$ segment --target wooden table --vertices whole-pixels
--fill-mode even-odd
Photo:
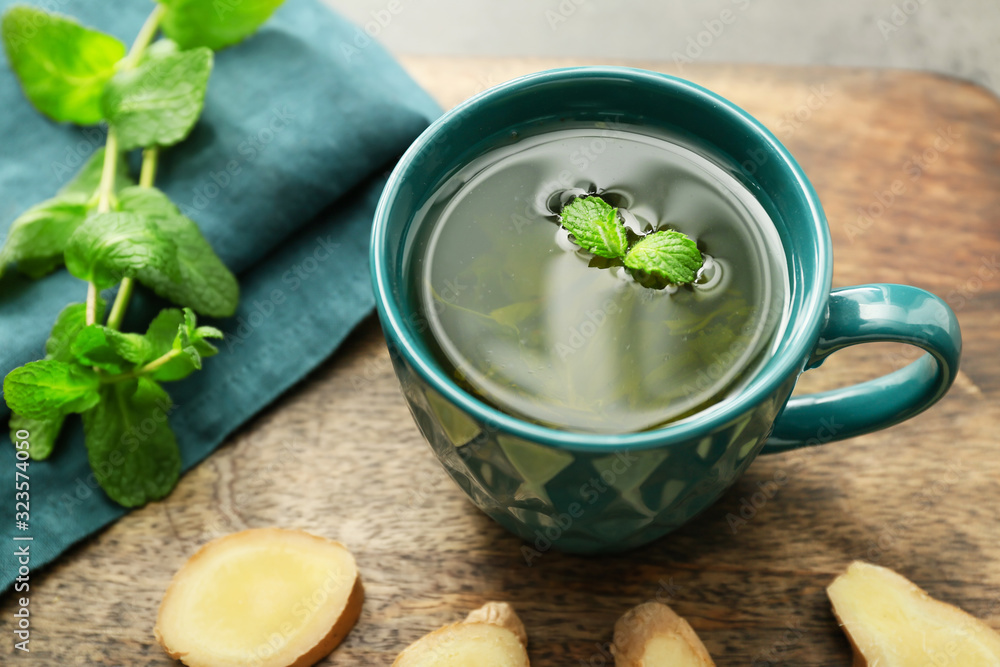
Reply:
[[[10,664],[55,665],[170,665],[151,635],[158,603],[171,575],[198,546],[214,536],[244,528],[276,525],[302,528],[343,541],[357,556],[368,593],[363,615],[346,641],[323,665],[388,665],[406,644],[491,599],[512,601],[528,627],[533,665],[611,665],[604,651],[615,619],[634,604],[659,597],[689,619],[719,665],[848,665],[849,648],[832,616],[823,588],[853,559],[868,559],[897,569],[941,598],[957,604],[1000,628],[1000,368],[1000,104],[994,95],[962,81],[914,72],[744,66],[688,66],[683,72],[655,63],[633,63],[686,76],[736,102],[767,124],[796,156],[817,188],[831,223],[836,255],[835,285],[894,281],[924,287],[948,299],[958,314],[965,338],[964,368],[950,394],[929,412],[887,431],[814,449],[759,459],[741,482],[699,521],[647,548],[614,558],[588,558],[549,553],[527,567],[518,541],[476,510],[441,470],[409,416],[396,384],[377,323],[369,319],[338,354],[186,476],[168,499],[131,514],[74,550],[32,581],[32,654]],[[446,106],[521,73],[573,63],[541,60],[405,58],[406,67]],[[801,389],[817,390],[873,377],[915,358],[909,349],[888,345],[849,349],[801,380]],[[735,531],[729,522],[775,474],[786,481]],[[872,209],[897,180],[906,188],[881,214],[859,224],[857,208]],[[12,598],[0,604],[0,627],[9,628]],[[13,652],[9,635],[0,648],[1,663]]]

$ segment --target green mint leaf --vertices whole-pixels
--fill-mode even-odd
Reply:
[[[30,208],[12,222],[0,252],[0,275],[11,265],[15,265],[19,271],[33,278],[38,278],[52,271],[63,263],[63,253],[70,236],[84,221],[88,214],[87,197],[76,194],[58,196],[40,203]]]
[[[160,311],[147,328],[145,337],[151,348],[151,358],[159,358],[173,349],[173,343],[178,331],[184,324],[185,320],[184,315],[180,309],[168,308]]]
[[[95,194],[99,185],[103,168],[105,149],[103,145],[95,151],[72,179],[59,190],[59,194],[68,196],[75,195],[89,199]],[[116,192],[135,183],[128,174],[128,168],[123,154],[119,154],[114,188]],[[62,169],[69,169],[58,165]]]
[[[140,281],[159,295],[179,305],[191,308],[201,314],[214,317],[229,317],[235,312],[239,298],[239,287],[235,277],[216,254],[195,223],[183,215],[164,193],[155,188],[134,187],[122,190],[119,194],[119,204],[122,210],[147,216],[155,220],[157,225],[176,245],[179,276],[176,280],[168,274],[154,269],[141,270],[137,275]]]
[[[180,359],[184,359],[191,366],[192,370],[200,370],[202,367],[202,357],[184,334],[179,334],[178,341],[175,348],[183,353]]]
[[[627,234],[624,225],[618,220],[617,209],[612,207],[597,196],[576,198],[561,210],[561,224],[571,233],[579,246],[595,255],[608,258],[619,258],[625,255],[628,245]]]
[[[145,335],[147,341],[151,347],[150,359],[155,359],[164,355],[173,350],[175,341],[180,335],[180,330],[186,330],[185,317],[180,309],[163,309],[150,324]],[[174,358],[153,371],[149,378],[159,381],[173,381],[182,379],[198,369],[191,362],[190,356],[186,354]]]
[[[71,352],[71,342],[86,325],[86,304],[68,304],[59,314],[45,345],[45,359],[71,363],[74,358]],[[64,416],[60,416],[38,419],[15,413],[10,418],[11,440],[15,439],[16,432],[21,429],[27,429],[30,433],[29,455],[36,460],[43,460],[50,455],[63,425]],[[104,299],[97,298],[97,318],[102,320],[105,307]]]
[[[205,338],[223,339],[224,335],[222,331],[214,327],[208,326],[198,326],[195,331],[195,335],[198,340],[204,341]]]
[[[113,374],[120,374],[148,360],[152,346],[141,334],[123,333],[98,324],[93,324],[83,328],[72,343],[71,350],[78,362],[87,366],[92,366]]]
[[[192,50],[149,56],[136,67],[118,71],[106,85],[102,99],[103,114],[116,132],[120,148],[124,150],[154,145],[170,146],[184,139],[193,127],[202,111],[206,89],[213,62],[213,52],[207,48],[197,48]]]
[[[86,326],[86,303],[68,304],[59,314],[48,338],[45,344],[46,359],[68,362],[72,362],[75,358],[72,351],[72,343]],[[96,318],[102,321],[106,304],[104,300],[98,297],[96,312]]]
[[[167,9],[160,24],[164,34],[186,49],[203,46],[216,50],[238,43],[256,31],[284,1],[282,0],[167,0],[158,0]]]
[[[219,351],[204,338],[213,338],[220,339],[225,336],[219,329],[209,326],[198,326],[195,314],[190,308],[184,308],[186,335],[190,345],[194,347],[201,357],[207,357],[215,354]]]
[[[11,415],[9,424],[11,441],[17,441],[16,433],[21,430],[27,430],[30,435],[28,439],[28,454],[34,460],[43,460],[49,457],[63,425],[65,417],[61,416],[43,419],[34,419],[15,413]]]
[[[133,396],[134,401],[146,405],[171,405],[171,400],[169,394],[165,391],[159,383],[148,377],[143,376],[138,378],[137,386]]]
[[[693,282],[704,261],[694,241],[682,233],[672,230],[654,232],[645,236],[635,244],[624,258],[624,265],[631,270],[643,272],[666,280],[676,284],[684,284]]]
[[[0,250],[0,277],[9,265],[16,263],[19,271],[33,278],[39,278],[63,264],[63,254],[68,238],[85,219],[92,208],[91,200],[97,189],[103,167],[105,148],[101,147],[95,151],[75,176],[59,190],[57,196],[34,206],[25,212],[11,224],[3,246]],[[135,185],[129,176],[124,156],[120,154],[116,175],[115,190]]]
[[[71,274],[83,280],[94,282],[100,290],[118,283],[124,277],[136,276],[142,270],[158,272],[174,280],[179,280],[180,272],[177,262],[175,243],[150,218],[125,212],[112,212],[93,215],[80,225],[69,239],[65,252],[66,265]]]
[[[95,124],[102,120],[100,101],[105,84],[112,76],[116,64],[125,54],[125,46],[112,36],[87,28],[67,17],[32,7],[20,5],[12,7],[4,13],[0,30],[8,58],[26,96],[39,111],[57,121],[88,125]]]
[[[99,400],[98,390],[100,383],[98,376],[92,370],[73,364],[52,360],[34,361],[11,371],[6,377],[3,384],[5,399],[12,412],[35,419],[48,419],[65,415],[72,412],[82,412],[94,406]]]
[[[89,463],[98,482],[112,500],[126,507],[137,507],[166,496],[177,482],[181,467],[181,458],[175,436],[166,419],[171,407],[169,400],[148,400],[149,390],[139,390],[137,381],[131,380],[107,384],[100,388],[100,401],[90,410],[83,413],[83,424]]]
[[[198,329],[195,314],[190,308],[183,308],[184,321],[179,328],[172,345],[172,349],[183,353],[183,357],[189,362],[194,369],[200,370],[202,366],[201,360],[203,356],[202,352],[207,351],[211,354],[218,352],[216,348],[202,339]]]

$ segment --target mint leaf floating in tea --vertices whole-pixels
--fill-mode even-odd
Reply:
[[[598,196],[588,196],[575,199],[563,208],[560,218],[562,224],[572,235],[579,246],[597,256],[612,259],[622,259],[626,268],[652,276],[679,285],[693,283],[704,260],[694,241],[682,233],[674,230],[658,231],[643,236],[629,249],[626,228],[619,219],[617,208],[611,206]]]
[[[577,198],[562,209],[561,216],[562,225],[571,233],[579,246],[597,256],[608,258],[620,258],[624,256],[628,246],[627,232],[623,224],[619,221],[617,208],[612,207],[597,196]]]
[[[646,273],[666,280],[675,284],[686,284],[694,281],[698,270],[702,267],[704,260],[694,241],[682,233],[672,230],[654,232],[643,237],[628,251],[624,258],[625,266],[634,271]]]

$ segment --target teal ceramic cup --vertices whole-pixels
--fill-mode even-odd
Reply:
[[[739,107],[690,82],[653,72],[615,67],[557,69],[526,76],[483,92],[442,116],[413,143],[391,174],[376,212],[371,245],[371,266],[378,311],[399,381],[416,423],[447,472],[482,511],[541,551],[551,548],[578,553],[612,552],[636,547],[670,533],[710,505],[743,473],[756,456],[847,438],[893,425],[925,410],[945,394],[958,370],[962,338],[953,311],[938,297],[912,286],[877,284],[831,290],[832,258],[830,232],[817,195],[796,161],[769,131]],[[739,392],[698,413],[655,430],[609,435],[563,431],[533,424],[498,411],[461,389],[435,360],[424,339],[428,332],[409,289],[409,268],[414,214],[446,176],[516,128],[540,127],[566,120],[605,121],[611,116],[616,122],[676,132],[709,149],[756,195],[776,225],[783,243],[790,285],[786,318],[775,353]],[[908,343],[927,352],[906,367],[875,380],[819,394],[789,398],[799,375],[846,346],[879,341]]]

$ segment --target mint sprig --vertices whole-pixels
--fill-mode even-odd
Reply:
[[[200,0],[158,0],[127,53],[121,41],[62,15],[32,7],[14,6],[4,13],[0,27],[6,54],[28,100],[42,113],[57,121],[88,125],[107,122],[107,142],[54,197],[27,210],[10,225],[0,253],[0,277],[10,268],[37,279],[65,264],[70,273],[88,284],[87,303],[70,304],[59,314],[45,347],[45,358],[12,370],[4,380],[5,399],[12,411],[10,429],[31,432],[29,455],[38,461],[49,456],[67,416],[81,413],[88,457],[96,478],[112,500],[131,508],[165,496],[175,486],[182,464],[175,436],[165,420],[173,404],[160,382],[179,380],[202,368],[203,359],[218,353],[209,340],[223,337],[217,328],[198,325],[196,314],[226,318],[235,312],[240,294],[237,281],[198,229],[154,184],[160,151],[187,138],[201,113],[216,51],[254,33],[283,0],[248,0],[220,5]],[[143,333],[119,331],[137,282],[181,307],[163,309]],[[142,148],[142,164],[138,184],[128,177],[123,152]],[[117,295],[109,310],[98,292],[118,285]],[[167,39],[154,40],[161,27]]]
[[[597,256],[621,260],[626,268],[634,272],[649,275],[674,284],[680,285],[693,283],[704,260],[694,241],[683,233],[673,230],[656,231],[641,237],[629,248],[627,229],[619,218],[618,209],[611,206],[598,196],[577,197],[562,209],[560,216],[561,223],[571,234],[579,246]]]

